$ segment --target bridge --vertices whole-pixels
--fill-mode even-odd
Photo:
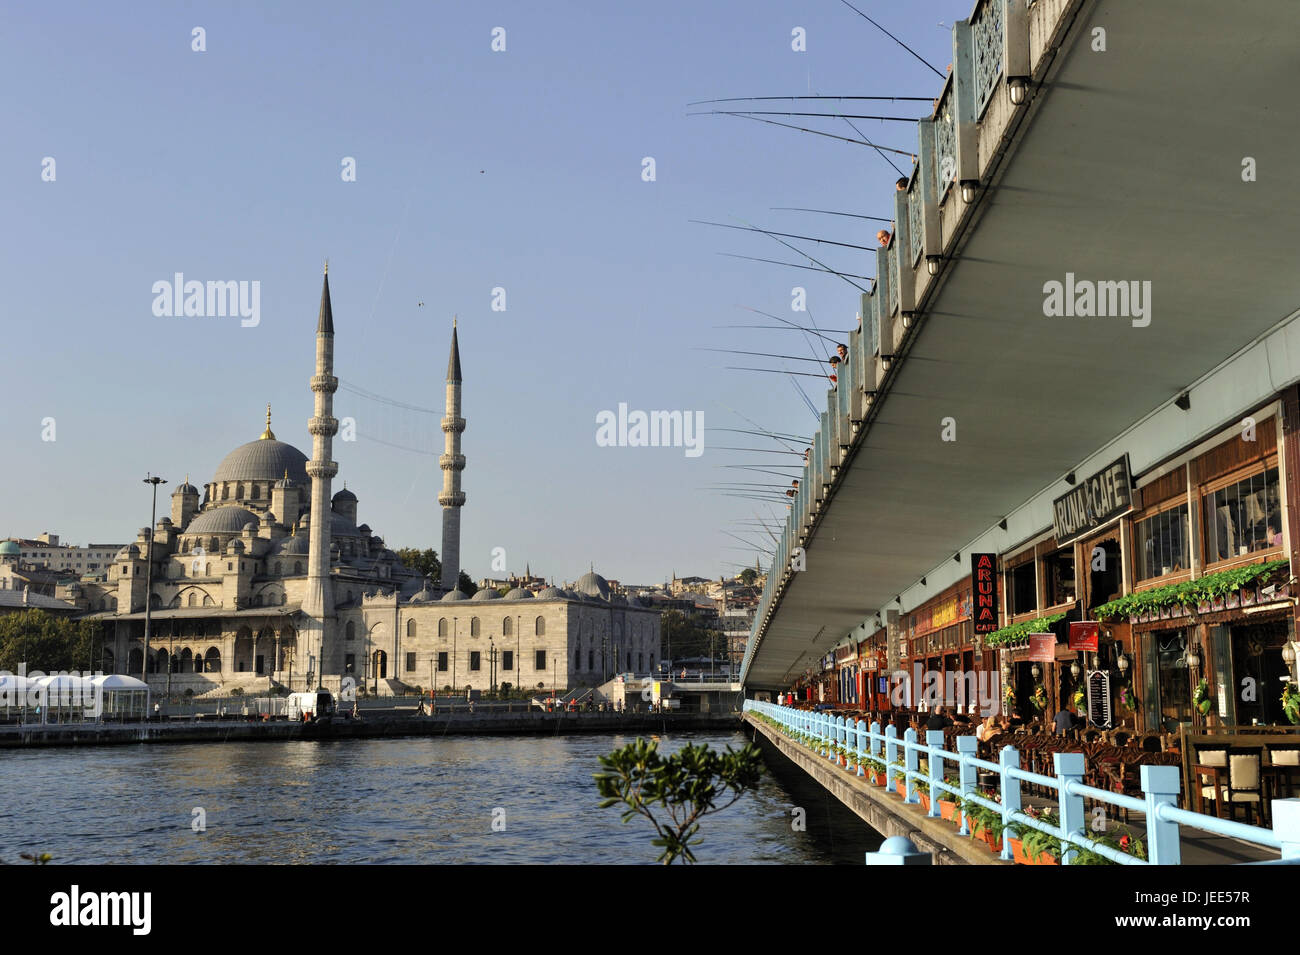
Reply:
[[[1086,864],[1157,865],[1247,863],[1300,863],[1300,799],[1273,800],[1271,830],[1178,808],[1180,770],[1172,766],[1143,766],[1141,799],[1085,785],[1083,753],[1055,754],[1055,777],[1022,770],[1016,749],[1003,747],[996,762],[978,759],[975,736],[957,736],[957,752],[943,750],[943,732],[928,731],[923,742],[912,728],[900,737],[893,725],[886,727],[763,702],[745,701],[745,720],[768,750],[777,749],[883,835],[907,837],[941,864]],[[1035,799],[1025,795],[1026,783],[1048,791],[1052,797]],[[1046,837],[1042,852],[1031,849],[1034,832]]]

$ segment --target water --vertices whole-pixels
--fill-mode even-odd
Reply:
[[[327,742],[302,741],[134,746],[5,752],[0,777],[0,860],[14,863],[22,850],[50,852],[56,863],[297,863],[647,863],[658,856],[649,822],[639,817],[623,825],[618,807],[601,810],[591,775],[601,769],[597,757],[634,739],[607,735],[554,737],[456,737]],[[758,791],[703,822],[696,856],[701,863],[863,863],[863,852],[877,846],[880,837],[830,796],[795,772],[778,779],[767,771]],[[742,734],[681,734],[660,738],[660,751],[672,752],[687,742],[740,747]],[[793,830],[791,808],[806,807],[806,831]],[[197,807],[206,815],[206,832],[191,829]],[[493,831],[494,809],[504,810],[505,831]]]

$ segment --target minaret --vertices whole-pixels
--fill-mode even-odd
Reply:
[[[309,385],[314,395],[314,415],[309,421],[313,454],[305,469],[311,480],[311,498],[308,577],[301,610],[308,621],[304,629],[306,640],[305,652],[314,656],[315,682],[320,687],[323,668],[322,652],[332,634],[334,618],[333,594],[329,581],[331,545],[331,479],[338,471],[337,465],[332,459],[332,436],[338,431],[338,422],[332,415],[332,397],[338,386],[338,380],[333,374],[334,332],[326,262],[316,337],[316,366]]]
[[[465,496],[461,489],[461,473],[465,466],[465,457],[460,453],[461,435],[467,425],[460,415],[462,379],[455,318],[446,381],[446,415],[440,424],[444,433],[444,454],[440,456],[439,465],[443,472],[443,489],[437,500],[443,509],[443,532],[441,558],[441,588],[449,592],[457,587],[460,569],[459,555],[460,541],[460,508],[465,504]]]

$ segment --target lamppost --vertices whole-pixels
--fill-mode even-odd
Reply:
[[[148,556],[146,568],[145,618],[144,637],[144,649],[142,663],[142,679],[147,685],[147,663],[151,631],[152,577],[154,530],[156,515],[156,500],[157,486],[162,483],[167,483],[165,479],[148,473],[146,478],[141,481],[152,485],[151,521],[149,525],[148,548]]]
[[[457,618],[453,616],[453,643],[451,665],[451,680],[453,699],[457,691],[456,672],[456,647],[458,632]]]
[[[494,699],[496,692],[496,652],[495,648],[494,637],[490,637],[489,660],[489,675],[490,689]]]

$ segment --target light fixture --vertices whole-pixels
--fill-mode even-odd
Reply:
[[[961,563],[961,554],[962,553],[958,552],[953,555],[954,562]]]
[[[894,601],[900,605],[901,607],[901,598],[900,594],[895,596]]]
[[[1008,81],[1008,85],[1009,97],[1013,105],[1018,106],[1023,105],[1027,98],[1027,82],[1025,77],[1011,77]]]
[[[962,180],[960,184],[961,194],[964,203],[969,204],[973,203],[977,195],[979,185],[978,180]]]
[[[1282,656],[1285,664],[1289,667],[1295,666],[1296,658],[1296,654],[1293,643],[1287,640],[1282,649]]]
[[[1080,675],[1081,671],[1077,660],[1072,663],[1070,669],[1072,677],[1077,680]]]
[[[1190,396],[1188,392],[1184,392],[1175,399],[1175,405],[1180,409],[1186,411],[1190,409]]]
[[[999,526],[1001,530],[1006,531],[1008,527],[1007,520],[1004,516],[999,522]]]
[[[921,585],[924,586],[926,585],[927,581],[926,577],[923,576],[920,580]]]
[[[882,354],[881,356],[882,370],[887,372],[891,365],[893,356]]]
[[[942,266],[942,256],[938,255],[926,255],[926,264],[929,275],[934,276],[938,275]]]
[[[911,329],[914,325],[916,321],[916,313],[909,311],[904,311],[902,314],[902,322],[904,329]]]
[[[1066,482],[1071,485],[1074,485],[1076,482],[1076,476],[1074,471],[1070,471],[1065,477]]]
[[[1187,650],[1186,659],[1188,667],[1192,669],[1196,669],[1200,667],[1201,663],[1199,648],[1196,644],[1190,644]]]
[[[872,391],[865,392],[865,404],[868,408],[874,403],[876,392]]]
[[[1037,680],[1040,678],[1042,670],[1036,661],[1031,668],[1031,673],[1034,679]]]
[[[1122,653],[1120,653],[1117,659],[1117,666],[1120,672],[1123,673],[1127,671],[1130,665],[1127,656]]]

